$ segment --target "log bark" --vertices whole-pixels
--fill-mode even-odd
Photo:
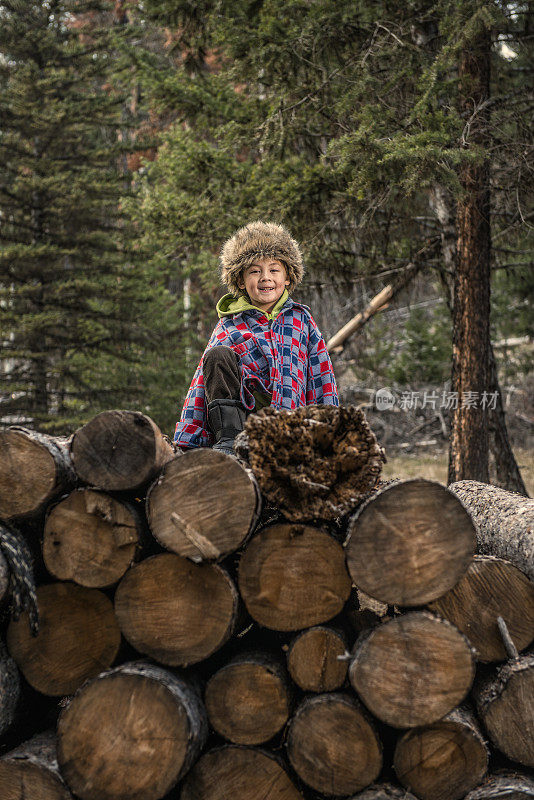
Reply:
[[[360,790],[372,783],[379,775],[382,765],[382,750],[380,741],[367,715],[357,700],[349,695],[334,693],[328,693],[315,696],[302,702],[289,724],[287,736],[287,750],[289,759],[294,770],[307,785],[326,796],[346,795]]]
[[[56,744],[56,737],[54,732],[50,731],[36,736],[0,758],[0,797],[4,800],[26,800],[31,797],[37,800],[73,800],[72,796],[60,773],[57,761]]]
[[[72,488],[75,482],[75,475],[69,455],[66,441],[22,428],[13,427],[0,432],[0,519],[7,521],[39,515],[53,498]]]
[[[180,800],[245,800],[302,800],[302,796],[279,761],[271,754],[262,750],[227,745],[204,753],[185,779],[181,791]]]
[[[409,728],[431,724],[451,711],[463,701],[472,684],[474,676],[474,654],[467,639],[452,624],[424,612],[412,612],[384,623],[369,632],[361,634],[356,644],[349,672],[351,684],[370,711],[381,720],[394,727]]]
[[[477,653],[477,659],[483,662],[504,661],[507,655],[498,626],[497,618],[501,616],[505,621],[509,632],[518,651],[525,649],[534,640],[534,584],[510,562],[490,556],[476,556],[467,571],[457,584],[439,599],[429,604],[430,610],[447,619],[466,635]]]
[[[4,734],[14,722],[20,699],[21,690],[19,673],[14,660],[10,657],[8,652],[4,643],[0,639],[0,736]]]
[[[475,548],[475,529],[469,515],[457,497],[440,484],[422,479],[401,482],[388,486],[373,496],[350,520],[345,545],[348,569],[355,585],[373,598],[392,605],[409,606],[421,605],[439,597],[458,582],[471,562]]]
[[[534,501],[512,492],[487,484],[474,481],[460,481],[450,485],[449,489],[459,497],[471,514],[477,529],[477,549],[480,554],[492,555],[508,560],[534,581]]]
[[[240,464],[237,460],[217,451],[201,447],[168,463],[147,495],[147,517],[153,535],[165,548],[194,561],[217,560],[238,549],[246,539],[256,524],[261,508],[260,493],[251,471]]]
[[[421,800],[459,800],[480,783],[487,771],[489,752],[474,716],[467,708],[458,708],[442,719],[428,726],[411,730],[404,734],[397,743],[394,758],[394,767],[398,780]]]
[[[267,408],[248,417],[245,428],[249,463],[264,496],[283,513],[288,520],[299,521],[318,519],[331,520],[348,513],[377,486],[385,456],[361,409],[353,406],[343,407],[312,405],[290,411]]]
[[[185,667],[203,660],[220,648],[232,634],[237,620],[238,596],[235,586],[227,574],[221,567],[211,564],[198,565],[176,554],[161,554],[146,559],[129,570],[120,582],[115,595],[115,612],[123,635],[138,651],[166,665]]]
[[[304,691],[319,692],[333,691],[340,688],[343,684],[347,675],[348,663],[345,656],[348,646],[347,638],[342,632],[325,626],[316,626],[302,632],[290,643],[287,655],[287,661],[289,672],[294,682]]]
[[[210,722],[215,731],[234,744],[249,745],[256,745],[265,743],[278,733],[286,723],[290,713],[291,693],[289,679],[281,663],[268,653],[251,653],[238,656],[214,674],[206,685],[205,700],[206,708]]]
[[[72,460],[77,474],[82,481],[92,486],[108,491],[124,491],[137,489],[145,485],[154,478],[168,461],[176,457],[173,446],[150,418],[139,412],[115,410],[110,410],[99,414],[75,432],[72,438],[70,449]]]
[[[8,564],[1,550],[0,551],[0,604],[8,594],[10,583],[10,572]]]
[[[485,678],[475,685],[473,692],[479,717],[483,723],[493,744],[510,759],[526,766],[534,767],[534,654],[526,654],[508,662],[499,669],[496,674]]]
[[[57,504],[48,512],[43,535],[43,553],[45,565],[50,574],[59,580],[72,581],[83,586],[99,588],[112,586],[119,580],[136,559],[140,551],[142,526],[140,515],[133,506],[120,501],[103,492],[90,489],[77,489]]]
[[[481,786],[475,789],[466,796],[465,800],[526,800],[534,797],[534,778],[529,775],[512,772],[502,772],[488,777]]]
[[[61,714],[58,724],[58,760],[62,774],[75,795],[83,800],[157,800],[165,795],[188,770],[197,758],[206,740],[208,729],[203,705],[189,684],[184,680],[159,667],[134,661],[103,673],[82,687]]]
[[[247,546],[240,561],[238,576],[239,588],[248,611],[255,620],[266,627],[282,631],[292,631],[326,622],[339,613],[350,594],[351,582],[346,568],[342,547],[332,536],[314,527],[301,525],[281,524],[264,529],[254,536]]]
[[[39,587],[37,597],[40,614],[40,627],[38,636],[32,636],[28,623],[28,613],[24,613],[18,621],[11,620],[7,633],[7,643],[9,651],[29,684],[44,695],[57,696],[72,694],[83,682],[111,665],[117,655],[120,643],[120,631],[114,615],[112,603],[102,592],[68,583],[55,583]]]
[[[404,789],[389,783],[373,784],[350,798],[350,800],[416,800],[415,796]]]

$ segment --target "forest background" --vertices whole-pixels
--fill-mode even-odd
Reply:
[[[388,284],[394,288],[394,299],[332,355],[342,403],[361,403],[388,455],[413,453],[417,472],[431,476],[430,460],[444,461],[455,422],[450,400],[458,381],[459,279],[463,222],[479,199],[485,220],[484,237],[471,241],[473,308],[490,323],[486,342],[488,395],[500,401],[489,420],[490,476],[493,482],[515,489],[534,488],[532,463],[534,284],[534,3],[462,0],[237,0],[53,1],[8,0],[0,5],[0,425],[18,424],[65,435],[103,409],[122,407],[145,411],[171,437],[191,377],[216,319],[215,304],[223,291],[218,281],[217,258],[221,244],[239,226],[257,218],[285,223],[302,244],[307,272],[296,298],[309,305],[327,340]],[[395,407],[380,412],[374,402],[376,390],[386,387],[395,395]],[[512,447],[507,447],[504,413]]]

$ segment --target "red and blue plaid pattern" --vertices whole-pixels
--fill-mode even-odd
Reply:
[[[339,405],[336,383],[330,358],[323,338],[307,306],[295,302],[289,298],[276,318],[270,322],[260,310],[246,310],[220,319],[213,332],[204,353],[213,347],[223,345],[231,347],[239,357],[241,366],[241,402],[246,409],[253,410],[255,403],[253,391],[258,389],[272,396],[271,407],[293,409],[302,406],[316,404]],[[187,394],[180,420],[176,426],[174,441],[181,447],[194,447],[211,446],[213,438],[207,427],[207,419],[202,364],[201,359]]]

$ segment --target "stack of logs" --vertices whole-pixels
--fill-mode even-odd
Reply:
[[[150,419],[138,412],[116,411],[101,413],[65,441],[15,427],[0,433],[0,530],[25,539],[34,553],[40,632],[32,636],[27,611],[17,620],[9,616],[10,577],[6,559],[0,555],[0,595],[4,595],[4,622],[0,644],[0,797],[4,800],[159,800],[283,800],[349,797],[353,800],[484,800],[534,797],[534,652],[527,652],[534,638],[534,502],[491,486],[465,481],[448,488],[423,479],[379,483],[382,452],[358,408],[310,407],[293,412],[264,411],[250,417],[238,448],[239,460],[206,448],[178,453]]]

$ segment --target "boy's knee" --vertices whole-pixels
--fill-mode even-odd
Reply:
[[[235,367],[239,362],[237,355],[231,348],[223,345],[222,345],[211,348],[204,356],[203,361],[204,370],[205,368],[212,369],[217,366],[224,366]]]

